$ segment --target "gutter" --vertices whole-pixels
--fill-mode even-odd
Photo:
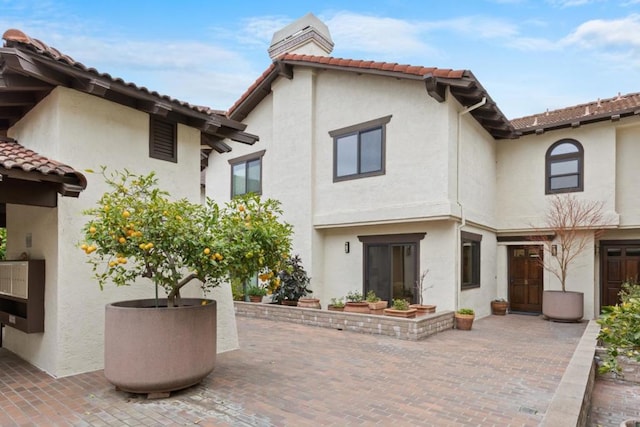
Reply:
[[[461,266],[462,248],[460,243],[461,239],[461,230],[466,224],[466,218],[464,212],[464,207],[461,201],[461,143],[461,125],[462,117],[476,109],[485,105],[487,101],[486,95],[477,103],[465,108],[458,113],[456,143],[456,153],[457,157],[456,162],[456,203],[460,210],[460,222],[456,227],[456,271],[455,275],[456,279],[456,289],[455,310],[459,309],[459,303],[461,296]]]

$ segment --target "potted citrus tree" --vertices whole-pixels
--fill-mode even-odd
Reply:
[[[234,199],[222,208],[210,200],[203,204],[171,199],[168,193],[158,188],[156,174],[137,175],[125,170],[108,173],[103,167],[102,174],[110,190],[104,193],[94,207],[84,212],[88,219],[83,229],[84,237],[81,247],[87,255],[100,288],[110,283],[120,286],[147,286],[145,282],[154,285],[155,298],[125,301],[107,304],[105,316],[105,377],[121,390],[159,397],[197,383],[214,369],[216,354],[216,301],[204,298],[182,298],[181,291],[189,283],[196,283],[205,292],[233,278],[243,283],[258,272],[279,271],[290,249],[291,226],[279,221],[281,211],[278,202],[250,195]]]

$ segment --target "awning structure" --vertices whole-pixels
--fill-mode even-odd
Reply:
[[[43,156],[21,145],[16,141],[7,137],[0,137],[0,227],[4,227],[6,223],[6,212],[5,203],[50,207],[56,207],[58,195],[76,197],[86,188],[87,182],[85,176],[69,166]]]

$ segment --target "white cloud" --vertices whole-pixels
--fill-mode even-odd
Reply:
[[[347,12],[339,12],[325,21],[330,31],[336,47],[373,54],[377,57],[391,55],[407,55],[432,53],[436,49],[424,42],[422,34],[423,25],[403,20],[391,18],[371,16]]]
[[[588,21],[578,26],[575,31],[564,38],[563,43],[570,45],[578,45],[585,48],[600,47],[614,47],[619,46],[640,47],[640,14],[632,14],[624,18],[613,20],[602,20],[600,19]]]

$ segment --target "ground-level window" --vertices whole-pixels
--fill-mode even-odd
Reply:
[[[578,141],[571,139],[562,139],[551,145],[547,151],[546,158],[546,186],[545,190],[546,194],[550,194],[570,192],[583,191],[584,187],[584,175],[583,171],[584,155],[584,151],[582,146]]]
[[[231,169],[231,197],[251,193],[261,194],[262,190],[262,160],[265,150],[257,152],[230,160]]]
[[[333,138],[334,164],[334,182],[351,179],[385,174],[385,151],[386,125],[390,120],[392,116],[387,116],[356,125],[331,131],[328,134]]]
[[[404,299],[412,303],[418,303],[419,252],[420,242],[424,237],[425,233],[410,234],[363,236],[358,236],[359,240],[363,243],[364,259],[363,269],[364,273],[363,295],[372,290],[383,300],[389,301],[390,305],[393,299]]]
[[[480,275],[481,253],[481,245],[482,235],[462,231],[461,234],[462,256],[461,267],[461,289],[467,289],[480,287]]]

